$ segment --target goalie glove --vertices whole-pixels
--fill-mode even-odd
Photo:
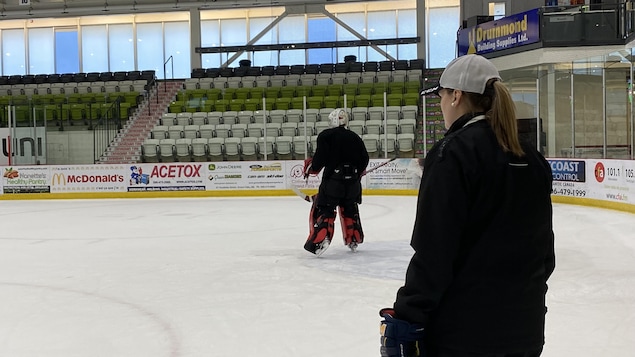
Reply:
[[[420,346],[422,342],[424,328],[417,324],[412,324],[406,321],[394,318],[394,310],[387,308],[380,310],[380,316],[384,318],[381,322],[380,328],[381,342],[380,353],[382,357],[416,357],[423,356]]]
[[[304,179],[306,179],[310,176],[308,175],[316,175],[320,172],[312,170],[312,158],[308,158],[304,160],[304,166],[303,170],[304,174]]]

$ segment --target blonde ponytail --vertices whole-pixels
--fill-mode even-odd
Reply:
[[[489,122],[496,136],[498,142],[505,151],[510,152],[517,156],[523,156],[524,152],[519,142],[517,121],[515,107],[510,92],[504,84],[497,80],[491,84],[494,89],[494,94],[492,104],[490,109],[486,114]]]

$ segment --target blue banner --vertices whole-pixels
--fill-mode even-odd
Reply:
[[[585,160],[548,160],[552,171],[553,181],[583,182],[585,182]]]
[[[525,12],[516,14],[493,21],[483,23],[473,27],[459,30],[458,37],[458,48],[459,56],[467,54],[483,54],[521,46],[533,43],[540,42],[540,37],[539,32],[540,24],[539,9],[535,9]]]

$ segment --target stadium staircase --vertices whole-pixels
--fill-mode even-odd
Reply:
[[[118,133],[106,151],[100,158],[97,164],[130,164],[140,162],[141,154],[141,147],[144,140],[150,137],[150,133],[153,127],[158,124],[163,114],[166,113],[170,103],[175,99],[177,94],[183,87],[183,82],[173,81],[175,82],[162,82],[155,86],[150,90],[149,94],[139,106],[133,115],[122,128]]]

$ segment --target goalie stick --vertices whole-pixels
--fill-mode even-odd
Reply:
[[[291,183],[290,188],[297,196],[308,202],[312,202],[313,200],[313,196],[308,195],[304,193],[296,186],[292,184]],[[396,159],[398,157],[394,157],[370,169],[363,172],[360,177],[362,177],[388,164]]]

